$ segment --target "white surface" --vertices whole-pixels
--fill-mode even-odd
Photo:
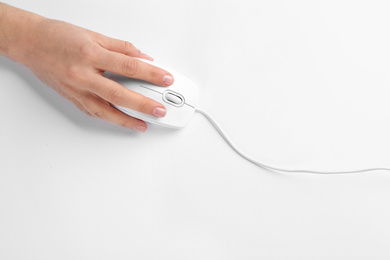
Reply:
[[[389,259],[390,211],[388,207],[390,172],[336,176],[326,176],[272,173],[258,168],[239,157],[227,146],[205,119],[198,114],[189,126],[180,131],[151,127],[146,134],[137,134],[86,116],[34,77],[29,71],[5,58],[0,58],[1,103],[0,226],[0,259],[322,259]],[[199,84],[201,91],[201,107],[215,116],[233,139],[243,150],[266,163],[281,167],[339,170],[377,166],[390,166],[390,126],[389,122],[390,68],[389,6],[386,1],[212,1],[103,1],[75,0],[61,1],[14,0],[5,2],[51,17],[67,21],[118,38],[129,40],[145,52],[187,76]]]

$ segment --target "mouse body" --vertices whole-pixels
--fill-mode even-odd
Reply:
[[[177,72],[162,66],[149,62],[148,63],[157,66],[171,73],[174,78],[174,82],[171,86],[167,87],[158,86],[148,82],[124,77],[118,77],[113,79],[117,81],[124,87],[141,94],[158,102],[164,105],[167,111],[166,116],[159,118],[136,111],[128,108],[114,105],[116,108],[129,115],[151,123],[166,127],[175,128],[182,128],[189,124],[195,112],[195,108],[197,107],[199,98],[199,88],[194,82]]]

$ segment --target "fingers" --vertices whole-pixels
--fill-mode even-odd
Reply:
[[[134,118],[123,113],[111,105],[123,106],[139,112],[157,117],[162,117],[166,115],[166,110],[164,106],[155,100],[148,98],[140,94],[125,88],[116,82],[106,78],[99,74],[94,76],[88,77],[87,84],[88,89],[75,104],[86,113],[96,117],[118,125],[143,132],[147,129],[146,123],[141,120]],[[152,61],[154,59],[143,53],[129,42],[114,39],[98,34],[94,34],[95,41],[101,46],[94,50],[94,58],[92,63],[96,71],[107,71],[133,78],[147,81],[157,85],[168,86],[172,84],[174,80],[173,76],[168,72],[162,69],[142,61],[136,58],[146,59]]]
[[[102,35],[98,35],[99,44],[104,48],[110,51],[120,53],[125,55],[128,56],[146,59],[152,61],[153,61],[153,58],[148,55],[143,53],[138,49],[131,43],[130,42],[121,40],[115,39]]]
[[[141,132],[145,132],[147,128],[146,123],[141,120],[131,117],[121,112],[112,106],[107,102],[97,97],[90,96],[86,96],[80,99],[79,103],[82,107],[86,109],[85,113],[96,118],[102,119],[117,125]]]
[[[156,117],[162,117],[166,115],[166,110],[164,106],[158,102],[152,99],[146,97],[138,93],[125,88],[118,83],[104,77],[99,76],[94,79],[95,80],[91,79],[92,83],[90,87],[93,93],[112,104],[129,108],[140,112],[146,114],[152,115]]]
[[[99,54],[99,58],[97,62],[97,67],[102,70],[111,72],[133,78],[144,80],[152,83],[158,85],[164,86],[168,86],[172,84],[174,80],[173,76],[168,72],[162,69],[134,58],[125,55],[120,53],[117,53],[102,49]]]
[[[147,81],[157,85],[168,86],[172,84],[174,80],[173,76],[169,72],[157,67],[133,58],[141,58],[153,61],[153,58],[143,53],[132,44],[126,41],[114,39],[100,34],[96,34],[95,37],[101,47],[102,47],[97,54],[97,68],[104,71],[108,71],[130,77]]]

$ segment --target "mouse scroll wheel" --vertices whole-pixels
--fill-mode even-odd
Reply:
[[[165,91],[163,95],[163,98],[166,102],[175,106],[182,106],[184,103],[184,97],[181,95],[177,93],[175,93],[171,91]]]

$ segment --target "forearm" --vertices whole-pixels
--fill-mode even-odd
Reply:
[[[16,8],[0,2],[0,54],[1,54],[22,63],[26,60],[29,54],[34,51],[34,40],[35,42],[34,34],[39,25],[39,22],[44,18],[39,15]]]

